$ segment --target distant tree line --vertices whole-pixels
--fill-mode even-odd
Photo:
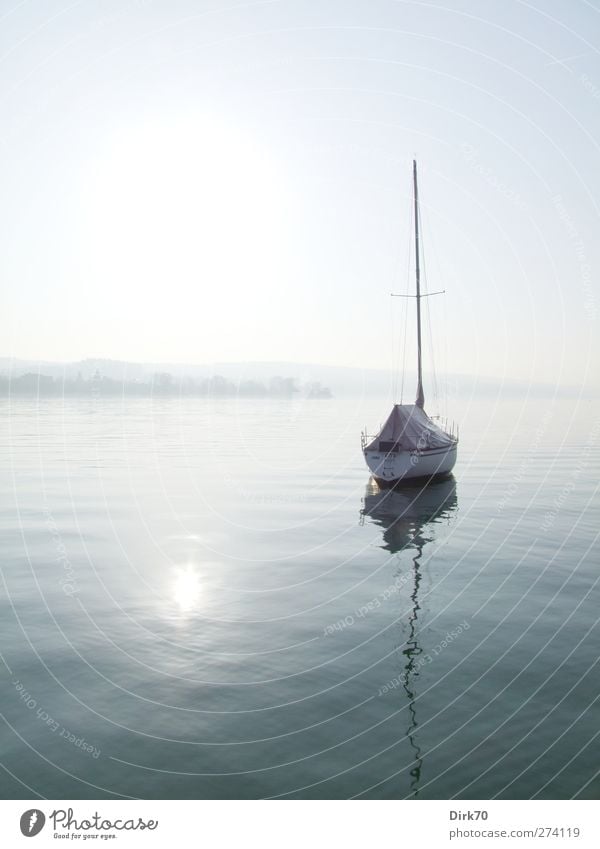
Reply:
[[[244,380],[237,383],[218,375],[205,378],[176,377],[166,372],[156,373],[147,379],[129,379],[119,380],[101,375],[98,369],[90,378],[84,378],[80,371],[76,377],[57,378],[37,373],[28,373],[15,377],[0,375],[0,395],[37,396],[47,397],[72,396],[88,397],[109,396],[143,397],[158,396],[173,397],[186,396],[203,397],[291,398],[298,393],[307,398],[332,398],[332,392],[318,381],[300,385],[292,378],[274,377],[266,383],[250,380]]]

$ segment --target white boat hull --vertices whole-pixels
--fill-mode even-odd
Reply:
[[[425,451],[400,451],[387,453],[367,448],[364,453],[366,463],[371,472],[378,482],[389,484],[417,478],[429,478],[449,474],[455,465],[457,454],[457,442],[452,445]]]

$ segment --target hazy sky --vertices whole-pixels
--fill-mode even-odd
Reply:
[[[403,322],[401,302],[388,296],[407,287],[411,162],[415,154],[420,166],[427,286],[447,293],[430,301],[438,366],[455,372],[566,383],[597,379],[600,240],[600,3],[583,0],[408,2],[401,0],[289,0],[237,3],[216,0],[107,0],[0,2],[0,208],[2,237],[1,355],[66,360],[91,356],[170,362],[276,360],[387,368]]]

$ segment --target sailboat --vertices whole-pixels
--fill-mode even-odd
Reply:
[[[415,296],[416,301],[417,335],[417,391],[415,404],[395,404],[387,419],[376,436],[369,436],[366,431],[361,434],[361,447],[368,467],[378,483],[389,486],[402,481],[431,478],[448,475],[454,467],[457,457],[458,435],[453,426],[449,429],[443,427],[427,415],[424,409],[424,395],[422,373],[421,316],[421,300],[429,295],[421,293],[419,230],[419,204],[417,174],[417,163],[413,159],[413,191],[415,234],[415,258],[416,292]]]

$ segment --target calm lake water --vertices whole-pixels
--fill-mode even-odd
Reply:
[[[1,400],[1,592],[2,797],[283,798],[567,798],[600,796],[600,602],[597,500],[600,410],[590,402],[559,401],[461,402],[452,411],[462,428],[455,478],[429,487],[382,492],[370,484],[358,444],[362,425],[377,426],[389,412],[388,402],[371,399],[318,401],[184,400]]]

